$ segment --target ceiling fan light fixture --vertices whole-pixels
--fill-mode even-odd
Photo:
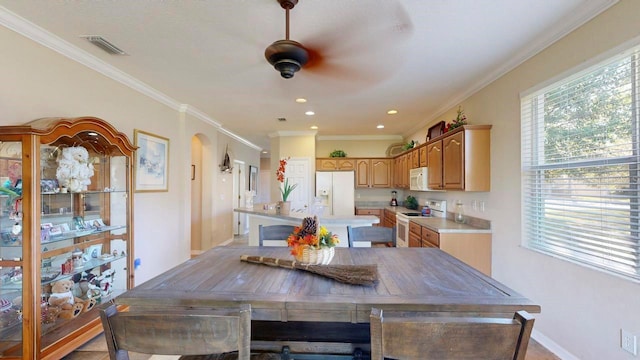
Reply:
[[[292,78],[296,72],[300,70],[309,60],[309,52],[299,43],[292,40],[278,40],[271,44],[265,51],[265,57],[270,64],[273,65],[276,70],[280,72],[281,76],[286,79]]]

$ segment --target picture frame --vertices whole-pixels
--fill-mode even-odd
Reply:
[[[137,129],[134,129],[134,143],[137,147],[134,162],[135,192],[164,192],[168,191],[169,170],[169,139]]]
[[[427,142],[436,138],[444,133],[445,123],[445,121],[440,121],[434,125],[429,128],[427,132],[426,139]]]
[[[72,219],[73,226],[74,230],[84,230],[86,229],[86,225],[82,216],[74,216]]]
[[[249,189],[250,191],[254,191],[254,194],[257,194],[257,190],[258,172],[258,168],[250,165],[249,168]]]
[[[59,187],[58,180],[56,179],[41,179],[40,182],[41,193],[44,194],[50,194],[55,193],[59,191]]]

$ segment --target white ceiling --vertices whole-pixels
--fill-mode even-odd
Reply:
[[[221,125],[224,129],[262,148],[269,148],[268,134],[278,131],[308,131],[311,125],[318,125],[318,135],[408,135],[437,119],[443,112],[610,6],[618,0],[301,0],[291,12],[291,39],[320,52],[322,60],[300,71],[291,79],[283,79],[264,59],[264,50],[269,44],[284,37],[285,12],[275,0],[92,0],[0,0],[2,24],[25,20],[39,27],[98,59],[128,75],[127,80],[155,95],[166,96]],[[112,56],[87,42],[81,35],[100,35],[127,52],[128,56]],[[296,104],[296,97],[308,98],[307,104]],[[396,116],[385,115],[392,108],[400,111]],[[303,115],[306,110],[315,110],[316,116]],[[385,129],[376,129],[377,124],[383,124]]]

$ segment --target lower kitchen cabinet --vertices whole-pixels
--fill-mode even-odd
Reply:
[[[374,224],[371,226],[383,226],[383,209],[356,209],[356,215],[372,215],[378,217],[379,220],[380,218],[380,222],[378,224]]]
[[[422,247],[421,242],[421,238],[422,226],[419,225],[413,222],[409,222],[409,242],[408,246],[411,247]]]
[[[420,244],[415,247],[437,247],[469,265],[488,276],[491,276],[491,257],[492,235],[488,233],[439,233],[430,229],[411,222],[410,225],[409,242],[409,246],[412,247],[412,234],[417,234],[417,228],[420,228]]]
[[[394,211],[389,211],[391,210],[384,209],[383,222],[383,226],[386,227],[395,227],[396,225],[396,215]]]

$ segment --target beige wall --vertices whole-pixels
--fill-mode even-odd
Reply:
[[[194,134],[202,134],[210,143],[211,151],[203,155],[204,160],[210,159],[210,163],[215,164],[209,171],[210,193],[216,193],[209,215],[212,232],[210,245],[232,238],[231,211],[227,201],[231,196],[231,184],[221,181],[217,165],[221,160],[220,147],[227,143],[247,165],[257,165],[259,161],[259,152],[240,143],[219,132],[215,127],[200,120],[159,102],[24,37],[4,27],[0,27],[0,44],[6,49],[0,59],[0,126],[22,124],[37,118],[57,116],[66,117],[95,116],[106,120],[133,140],[134,129],[139,129],[165,137],[170,139],[169,170],[169,191],[156,193],[134,193],[135,257],[141,258],[141,266],[135,271],[137,285],[189,258],[190,252],[190,165],[191,139]]]
[[[316,151],[317,157],[328,157],[331,152],[335,150],[344,150],[348,157],[385,157],[387,148],[391,145],[403,142],[401,138],[395,138],[397,139],[373,140],[316,140]]]
[[[486,213],[477,215],[491,220],[493,228],[493,276],[542,305],[542,313],[536,316],[535,330],[550,338],[579,359],[628,359],[635,358],[620,349],[620,328],[626,329],[640,336],[640,284],[628,281],[532,251],[521,247],[520,150],[520,92],[556,76],[604,52],[640,35],[640,0],[626,0],[619,3],[517,68],[462,102],[471,124],[493,124],[491,154],[492,174],[492,191],[485,194],[466,194],[450,192],[435,195],[452,201],[459,198],[467,203],[473,199],[484,199],[488,205]],[[455,118],[455,107],[445,114],[434,117],[434,121]],[[425,134],[426,128],[417,133]]]

